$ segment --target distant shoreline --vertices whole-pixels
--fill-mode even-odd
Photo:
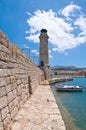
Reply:
[[[66,78],[57,78],[49,79],[48,81],[50,85],[61,82],[72,81],[74,79],[72,78],[68,77],[70,78],[66,77],[68,78],[64,77]]]

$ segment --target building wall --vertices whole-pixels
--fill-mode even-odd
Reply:
[[[7,127],[11,122],[14,117],[18,111],[27,100],[29,97],[31,95],[29,94],[34,92],[38,86],[40,82],[43,78],[43,72],[32,62],[30,58],[29,58],[16,46],[12,43],[10,43],[6,36],[5,36],[3,32],[0,31],[0,130],[5,130]]]

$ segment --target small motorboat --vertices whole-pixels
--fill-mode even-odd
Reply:
[[[82,91],[83,87],[81,86],[70,86],[66,85],[64,86],[58,86],[60,85],[56,86],[57,91],[67,91],[71,92]]]

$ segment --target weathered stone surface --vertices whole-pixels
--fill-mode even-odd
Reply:
[[[4,126],[4,130],[7,130],[8,125],[11,123],[11,117],[9,113],[7,116],[3,121]],[[10,130],[9,128],[8,130]]]
[[[0,51],[3,51],[9,53],[9,51],[7,47],[3,45],[0,46]]]
[[[15,115],[22,106],[23,106],[30,94],[29,93],[29,85],[28,76],[30,76],[32,80],[33,83],[31,83],[33,91],[37,88],[38,84],[38,76],[40,80],[41,79],[42,71],[32,62],[30,58],[29,58],[14,44],[9,42],[7,38],[4,34],[4,33],[0,31],[0,122],[2,121],[0,128],[0,130],[7,130],[7,125],[8,127],[9,122],[11,122]],[[4,129],[3,127],[4,125]]]
[[[13,94],[14,98],[17,97],[17,93],[16,88],[14,91],[13,89]]]
[[[10,113],[14,108],[15,107],[14,104],[14,100],[12,101],[8,104],[9,109]]]
[[[0,77],[4,77],[7,76],[12,75],[12,73],[10,69],[0,69]]]
[[[10,78],[11,84],[15,82],[16,82],[16,77],[14,76],[10,76]]]
[[[18,96],[21,95],[22,91],[22,84],[18,86],[17,89],[17,94]]]
[[[12,86],[11,89],[13,90],[17,88],[16,82],[14,83],[12,83],[11,86]]]
[[[5,61],[9,61],[9,54],[5,52],[1,51],[3,52],[0,52],[0,60]]]
[[[1,78],[0,79],[0,87],[5,86],[6,85],[5,78],[3,77]]]
[[[4,96],[5,94],[6,96],[6,88],[4,87],[0,87],[0,97]]]
[[[4,79],[6,80],[6,85],[9,85],[11,83],[10,76],[8,76]]]
[[[6,46],[7,48],[9,46],[9,42],[7,38],[3,32],[1,30],[0,32],[0,44],[2,44]]]
[[[17,81],[17,85],[21,84],[21,80],[19,78]]]
[[[7,94],[8,103],[12,101],[14,97],[13,92],[12,91]]]
[[[8,106],[4,108],[1,110],[2,118],[2,120],[7,117],[7,115],[9,112]]]
[[[11,90],[12,84],[10,84],[6,86],[6,90],[8,94],[12,89]]]
[[[2,119],[1,118],[1,111],[0,114],[0,123]]]
[[[4,130],[3,125],[2,121],[1,123],[0,121],[0,130]]]
[[[18,108],[16,106],[11,112],[11,118],[12,120],[17,113],[18,111]]]
[[[8,64],[7,62],[1,61],[0,62],[0,68],[3,69],[7,68]]]
[[[22,97],[24,104],[27,100],[27,94],[23,92],[22,93]]]
[[[14,100],[14,106],[18,106],[18,98],[17,96]]]
[[[4,96],[0,98],[0,109],[2,109],[2,108],[7,106],[7,98],[8,97]]]
[[[30,130],[28,129],[37,130],[66,130],[64,123],[62,119],[62,117],[57,105],[54,97],[52,93],[49,85],[45,86],[41,86],[38,88],[37,89],[34,93],[30,99],[30,100],[27,101],[22,108],[15,117],[14,120],[14,122],[12,126],[11,125],[11,130],[16,130],[17,127],[17,130]]]

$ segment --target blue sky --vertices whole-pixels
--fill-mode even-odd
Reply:
[[[86,67],[86,62],[85,58],[86,54],[86,0],[58,0],[53,0],[55,1],[49,0],[0,0],[0,30],[1,30],[6,34],[10,41],[14,43],[32,58],[35,63],[38,63],[39,47],[39,40],[40,30],[45,27],[48,31],[49,39],[49,63],[51,66],[58,65],[65,65],[65,66],[69,65],[73,65],[79,67]]]

